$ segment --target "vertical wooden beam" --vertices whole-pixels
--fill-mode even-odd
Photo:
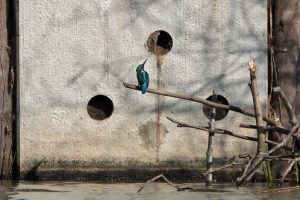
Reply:
[[[275,61],[276,68],[278,81],[278,86],[282,89],[297,112],[297,117],[299,121],[300,117],[300,50],[300,0],[274,0],[273,29]],[[281,107],[281,113],[277,113],[280,118],[284,127],[290,126],[288,115],[286,110],[282,104]]]
[[[271,25],[270,35],[272,36],[270,41],[270,50],[274,53],[272,62],[273,68],[273,73],[268,75],[273,77],[273,81],[269,81],[269,83],[275,83],[270,87],[280,87],[286,95],[292,105],[294,110],[296,111],[297,119],[300,120],[300,47],[300,0],[270,0],[271,2]],[[282,126],[287,127],[291,126],[286,108],[279,99],[278,95],[273,93],[270,102],[275,112],[274,115],[280,119],[279,124],[282,123]],[[271,162],[273,170],[276,176],[282,177],[285,171],[289,166],[288,161],[282,161],[278,162]],[[287,136],[284,135],[279,135],[277,132],[269,135],[271,139],[279,143]],[[286,150],[280,149],[273,153],[274,155],[287,154]],[[289,140],[287,145],[292,146],[293,144],[292,140]],[[300,144],[296,144],[296,147],[300,148]],[[269,116],[273,116],[271,112]]]
[[[15,134],[15,130],[14,126],[15,122],[15,114],[14,116],[15,108],[14,109],[15,88],[15,35],[13,11],[13,0],[0,0],[0,135],[1,133],[0,140],[0,179],[12,179],[12,174],[13,162],[15,158],[14,142]]]

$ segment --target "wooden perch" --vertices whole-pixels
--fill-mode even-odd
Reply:
[[[255,117],[255,113],[254,112],[245,110],[235,106],[222,104],[217,103],[207,100],[196,97],[179,94],[162,90],[158,90],[149,88],[147,89],[147,93],[150,93],[165,96],[192,101],[203,104],[213,107],[222,109],[229,110],[249,116],[254,117]],[[127,88],[140,91],[140,87],[136,85],[130,84],[123,82],[124,86]],[[263,116],[263,120],[270,124],[271,125],[276,126],[276,122],[273,120],[265,116]]]

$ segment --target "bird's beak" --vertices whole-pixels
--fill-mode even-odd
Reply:
[[[145,64],[148,58],[143,62],[143,66]]]

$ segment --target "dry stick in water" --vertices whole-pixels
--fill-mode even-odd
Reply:
[[[211,101],[206,100],[196,97],[179,94],[162,90],[158,90],[149,88],[147,89],[147,93],[150,93],[160,95],[167,96],[175,98],[187,100],[192,101],[203,104],[213,107],[222,109],[229,110],[249,116],[254,117],[255,117],[255,113],[251,112],[253,111],[248,111],[235,106],[228,105],[216,103]],[[140,91],[140,87],[136,85],[130,84],[123,82],[124,86],[127,88]],[[273,120],[265,116],[263,116],[263,119],[268,123],[271,125],[276,126],[277,123]]]
[[[162,174],[159,175],[155,177],[150,180],[149,180],[145,183],[144,184],[137,192],[138,193],[144,189],[146,185],[150,183],[151,182],[153,182],[158,179],[162,178],[170,185],[178,190],[179,190],[183,189],[181,188],[170,181]]]
[[[278,188],[265,190],[260,192],[261,193],[276,193],[285,192],[296,191],[300,190],[300,186],[294,186],[292,187]]]

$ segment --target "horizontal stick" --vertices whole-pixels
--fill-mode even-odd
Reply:
[[[229,163],[231,164],[227,164],[223,166],[216,168],[214,168],[208,171],[203,172],[202,174],[203,176],[207,176],[208,174],[218,172],[226,169],[236,165],[243,165],[246,163]]]
[[[213,107],[222,109],[229,110],[249,116],[254,117],[255,117],[255,113],[251,111],[244,110],[238,107],[230,105],[221,104],[210,101],[196,97],[184,95],[166,91],[148,88],[147,91],[149,93],[160,95],[167,96],[175,98],[187,100],[192,101],[203,104]],[[136,85],[130,84],[123,82],[124,86],[127,88],[135,90],[140,90],[140,87]],[[263,120],[270,124],[274,126],[276,126],[276,122],[273,120],[265,116],[263,116]]]
[[[287,134],[291,131],[290,130],[280,127],[263,127],[266,131],[277,132],[285,134]],[[242,128],[257,129],[257,126],[255,125],[245,124],[241,123],[240,126]]]
[[[212,130],[210,130],[207,128],[195,125],[188,124],[186,123],[180,122],[172,118],[167,116],[167,119],[171,121],[172,122],[177,124],[177,127],[185,127],[197,129],[209,132],[210,131],[219,134],[229,135],[235,137],[246,140],[255,141],[257,141],[257,138],[249,136],[239,135],[241,134],[236,134],[230,131],[218,129]]]
[[[255,137],[247,136],[235,133],[227,130],[221,129],[215,129],[212,131],[207,127],[205,127],[189,124],[182,122],[179,121],[172,118],[168,116],[167,115],[167,119],[171,121],[172,122],[177,124],[177,127],[181,127],[192,128],[209,132],[210,131],[218,134],[229,135],[238,138],[250,141],[254,141],[256,142],[259,140]],[[279,145],[279,143],[267,139],[266,138],[265,143],[273,145]],[[286,149],[291,151],[293,149],[289,147],[285,145],[285,146],[282,147]]]

